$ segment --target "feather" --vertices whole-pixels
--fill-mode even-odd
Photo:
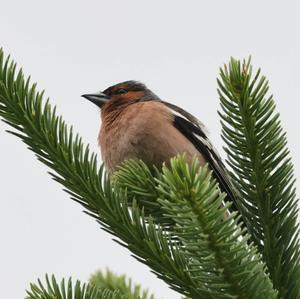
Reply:
[[[237,211],[237,200],[236,191],[231,183],[229,175],[223,163],[221,158],[216,149],[215,149],[207,136],[208,133],[205,126],[195,117],[183,109],[173,104],[163,101],[162,101],[171,111],[174,117],[173,124],[196,148],[203,156],[206,160],[210,167],[213,171],[214,176],[217,180],[219,184],[220,189],[227,194],[229,199],[232,203],[231,210]]]

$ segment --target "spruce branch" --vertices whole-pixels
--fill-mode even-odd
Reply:
[[[137,193],[137,188],[124,190],[116,181],[111,182],[105,173],[103,167],[98,168],[96,155],[89,152],[78,135],[73,135],[72,129],[68,129],[62,118],[57,116],[47,100],[44,105],[42,101],[43,94],[36,92],[36,85],[30,86],[29,80],[25,80],[21,71],[16,75],[16,65],[8,60],[4,60],[2,51],[0,51],[0,116],[16,130],[9,132],[22,139],[37,156],[39,160],[48,166],[53,170],[52,177],[64,186],[71,198],[84,206],[88,214],[95,218],[104,229],[120,239],[119,243],[131,250],[138,260],[148,265],[157,276],[167,282],[174,290],[192,298],[276,298],[277,294],[272,288],[272,284],[264,272],[263,264],[254,249],[246,244],[238,226],[236,216],[226,220],[226,210],[219,207],[223,198],[214,182],[207,178],[205,170],[199,168],[197,173],[188,167],[183,158],[178,158],[179,169],[172,173],[175,177],[169,176],[166,169],[162,177],[156,177],[153,192],[157,194],[153,201],[153,206],[158,209],[157,202],[163,211],[151,217],[151,207],[141,208],[145,195],[140,191],[139,197],[132,194]],[[185,194],[187,186],[195,188],[189,191],[197,197],[170,197],[166,195],[175,190],[179,194]],[[179,175],[189,175],[190,171],[194,176],[187,176],[195,185],[178,184]],[[161,216],[171,219],[176,229],[172,231],[164,223],[159,221]],[[149,170],[143,171],[137,167],[133,172],[149,178]],[[180,213],[186,211],[187,220],[181,219]],[[243,291],[248,288],[250,297],[244,297]],[[128,181],[134,181],[134,175]],[[197,252],[200,247],[204,252]],[[200,187],[206,187],[202,191]],[[204,255],[210,253],[209,257]],[[172,201],[172,205],[167,203]]]
[[[162,174],[157,168],[149,169],[143,161],[130,159],[130,160],[125,161],[113,175],[113,182],[120,188],[127,191],[129,205],[134,199],[138,206],[143,209],[145,216],[151,216],[154,222],[163,226],[165,230],[172,231],[174,222],[170,217],[166,216],[158,200],[160,195],[157,189],[157,179],[159,180]]]
[[[125,275],[117,275],[112,272],[108,270],[104,273],[99,271],[92,275],[89,281],[91,285],[95,286],[99,289],[105,289],[109,290],[114,291],[118,290],[119,293],[125,295],[130,299],[154,299],[154,295],[149,295],[147,290],[142,290],[141,285],[137,284],[133,284],[131,279],[127,279]]]
[[[274,294],[273,287],[264,272],[264,267],[257,252],[256,248],[251,245],[247,246],[247,240],[239,226],[238,222],[239,218],[233,214],[227,215],[229,204],[222,207],[225,194],[220,197],[216,181],[212,179],[207,167],[201,170],[198,160],[194,160],[190,168],[182,159],[171,159],[171,169],[164,167],[162,181],[160,185],[164,198],[160,201],[163,207],[176,223],[175,229],[185,249],[185,253],[190,259],[191,272],[207,281],[207,277],[202,274],[206,272],[210,274],[209,288],[211,293],[215,292],[217,286],[221,287],[219,293],[215,293],[214,298],[224,298],[228,297],[243,298],[271,298]]]
[[[30,290],[27,291],[27,295],[25,299],[57,299],[61,298],[68,299],[130,299],[133,297],[129,297],[116,290],[112,290],[105,288],[99,288],[95,286],[88,284],[81,284],[78,280],[74,285],[72,281],[71,277],[66,284],[64,279],[58,284],[54,276],[52,274],[51,280],[46,274],[45,285],[39,279],[37,284],[30,284]]]
[[[297,223],[298,205],[294,183],[293,167],[287,146],[286,134],[280,125],[279,114],[275,112],[275,104],[272,96],[267,96],[269,88],[268,83],[265,77],[260,75],[260,69],[253,76],[250,61],[242,63],[232,58],[229,64],[220,70],[220,79],[218,79],[219,93],[222,110],[219,114],[222,120],[222,136],[226,144],[227,161],[232,170],[231,174],[236,187],[240,192],[239,204],[242,215],[252,239],[262,254],[274,285],[278,289],[281,298],[300,298],[299,234],[299,224]]]
[[[147,180],[148,172],[144,170],[139,172],[138,170],[147,168],[142,161],[127,160],[116,175],[120,183],[131,191],[137,201],[142,201],[150,196],[158,198],[158,202],[161,206],[161,213],[173,226],[166,226],[174,240],[178,240],[184,253],[189,259],[188,270],[196,279],[203,292],[204,298],[252,298],[276,298],[276,292],[274,292],[272,284],[267,276],[260,256],[254,246],[247,244],[247,237],[243,233],[238,224],[238,217],[234,214],[228,217],[228,205],[221,207],[226,194],[220,195],[216,181],[212,179],[207,167],[201,168],[196,158],[190,167],[182,156],[171,159],[171,168],[164,166],[162,174],[152,177],[151,183],[143,186],[142,182]],[[139,175],[140,183],[132,178]],[[134,175],[127,176],[129,172]],[[152,192],[146,194],[146,190]]]
[[[158,226],[153,224],[152,219],[145,219],[143,212],[134,201],[129,209],[126,193],[115,186],[113,187],[103,168],[97,166],[97,158],[95,154],[90,154],[89,148],[84,146],[80,137],[73,134],[72,127],[69,131],[62,117],[57,117],[55,109],[51,109],[48,99],[44,105],[42,99],[43,94],[36,92],[36,84],[30,86],[29,80],[25,81],[22,71],[16,72],[16,64],[4,59],[3,52],[0,50],[0,115],[4,121],[16,130],[9,132],[22,139],[36,155],[38,159],[52,169],[51,176],[65,187],[65,191],[69,193],[72,199],[84,206],[88,214],[97,219],[104,229],[122,240],[118,242],[132,251],[138,260],[148,265],[158,277],[164,280],[175,290],[191,297],[198,297],[197,283],[186,270],[187,259],[180,251],[177,245],[172,243],[169,236]]]

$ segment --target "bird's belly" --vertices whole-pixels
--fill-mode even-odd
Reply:
[[[153,145],[158,143],[151,138],[153,143],[149,144],[146,139],[146,138],[137,134],[133,135],[123,130],[118,131],[120,132],[115,132],[115,134],[108,139],[102,141],[101,152],[103,161],[105,161],[106,166],[110,172],[115,171],[125,160],[132,159],[139,159],[145,162],[148,166],[155,165],[163,162],[167,158],[165,153],[157,152],[157,148]]]
[[[174,127],[174,133],[171,129],[170,135],[167,136],[162,132],[150,130],[148,132],[143,126],[143,130],[136,129],[133,133],[127,126],[127,129],[122,129],[106,138],[101,143],[101,151],[103,160],[110,173],[114,171],[126,160],[131,159],[137,159],[141,160],[150,167],[154,165],[160,167],[165,161],[167,165],[171,158],[179,154],[185,153],[188,161],[191,161],[194,156],[197,156],[202,164],[204,164],[202,157],[193,145],[185,140],[181,140],[182,135],[180,135],[179,141],[177,134],[179,133]]]
[[[102,157],[109,171],[112,172],[121,164],[126,160],[131,159],[139,159],[143,161],[150,167],[154,165],[158,167],[164,162],[168,163],[173,156],[185,153],[188,161],[191,161],[194,156],[197,156],[201,164],[206,163],[202,156],[192,143],[179,131],[173,125],[172,115],[165,108],[162,103],[146,103],[139,104],[138,109],[133,105],[129,106],[123,115],[119,117],[114,123],[101,129],[99,141],[101,148]]]

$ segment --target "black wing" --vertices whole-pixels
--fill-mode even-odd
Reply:
[[[211,143],[207,136],[207,133],[205,127],[199,120],[189,113],[181,108],[167,102],[161,101],[171,109],[174,115],[174,125],[186,138],[190,140],[193,144],[206,160],[213,171],[213,173],[219,184],[220,188],[223,192],[226,192],[229,198],[233,203],[231,207],[231,210],[237,211],[236,192],[233,187],[226,169],[219,155]]]

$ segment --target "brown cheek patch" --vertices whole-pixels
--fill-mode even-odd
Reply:
[[[136,100],[142,97],[143,97],[144,93],[143,91],[130,91],[126,93],[122,95],[121,94],[122,98],[123,98],[130,102],[131,101]]]
[[[142,97],[143,97],[144,93],[143,91],[130,91],[124,94],[113,96],[101,109],[102,118],[103,118],[112,113],[119,111],[122,106],[126,107],[126,104],[131,104],[129,103],[134,102]]]

